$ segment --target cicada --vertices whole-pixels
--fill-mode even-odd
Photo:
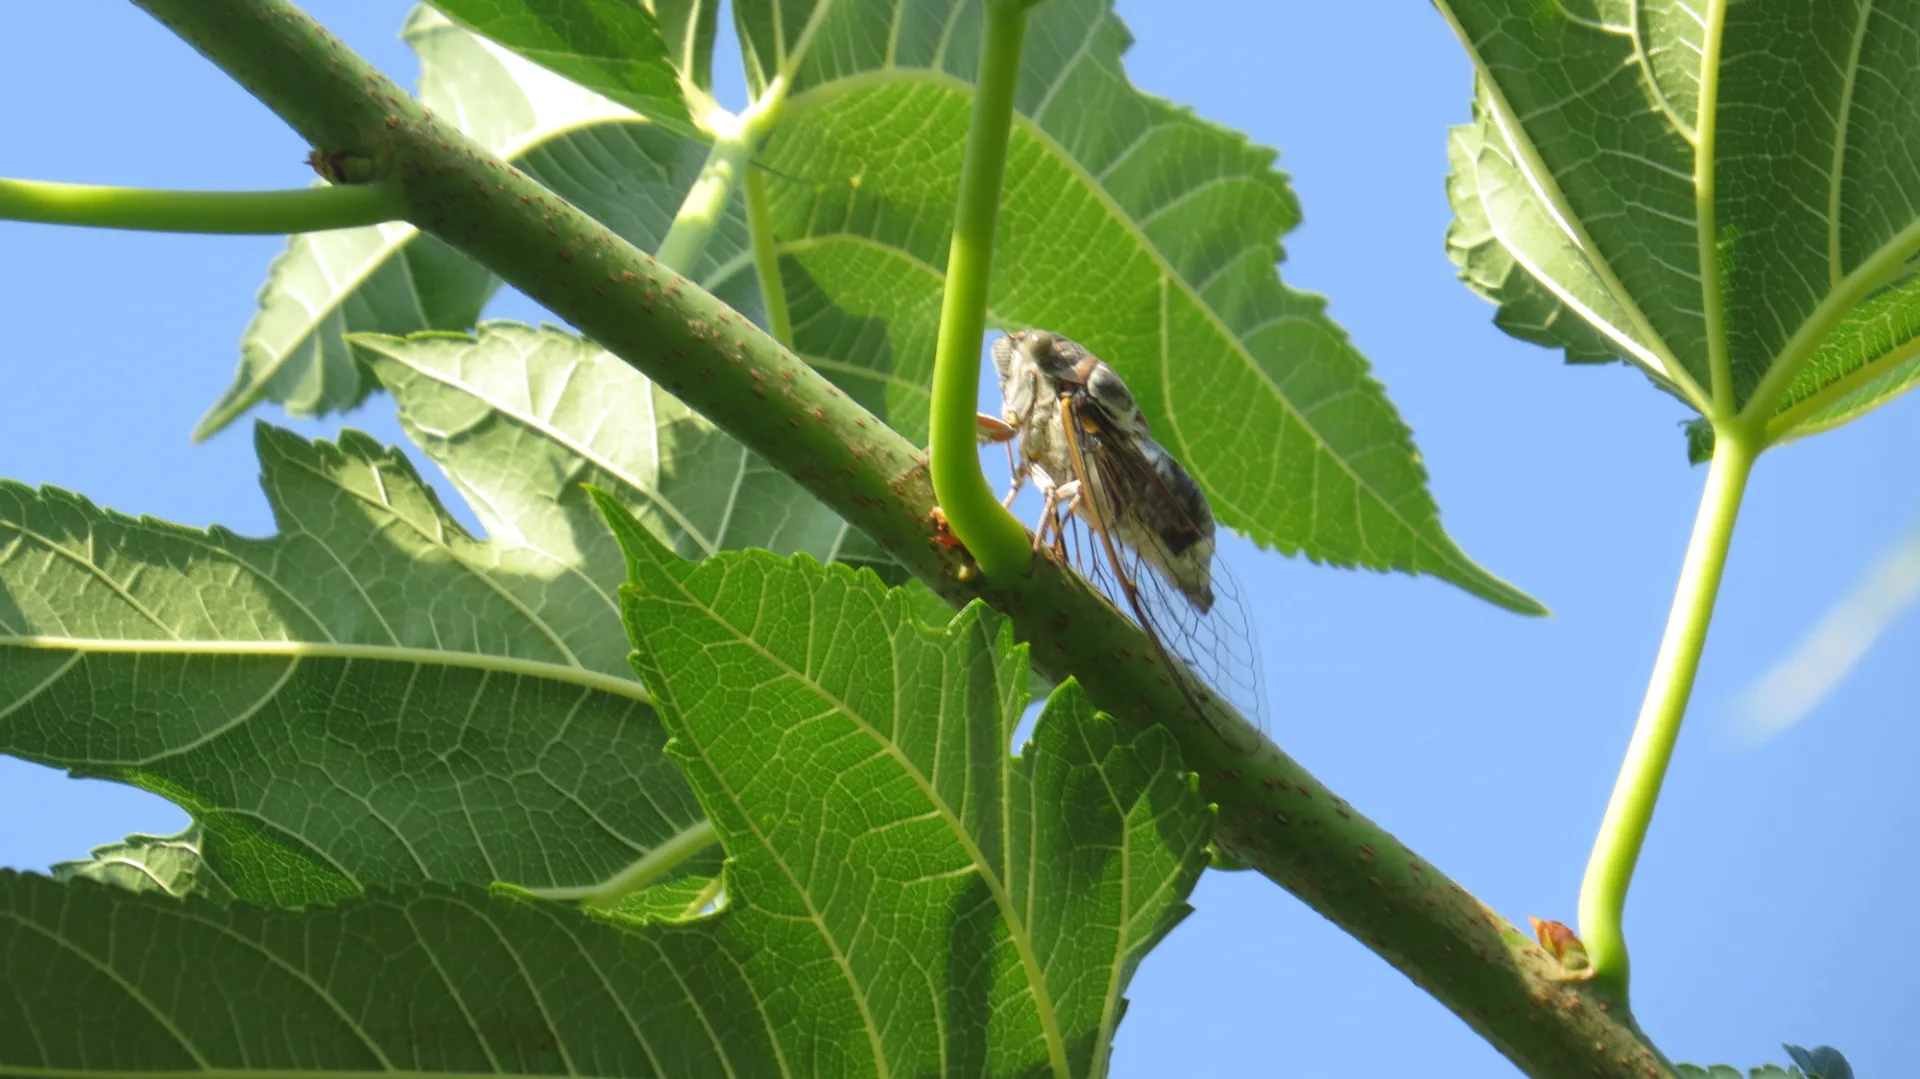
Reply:
[[[1265,708],[1253,624],[1232,574],[1216,558],[1216,523],[1207,498],[1188,470],[1152,437],[1150,428],[1121,377],[1079,343],[1037,328],[1006,334],[991,346],[1003,400],[1003,417],[979,416],[980,440],[1007,444],[1014,475],[1007,505],[1030,480],[1044,497],[1043,512],[1034,537],[1036,550],[1047,544],[1139,623],[1201,717],[1209,718],[1208,694],[1218,693],[1263,727]],[[1082,537],[1073,522],[1082,523],[1091,536]]]

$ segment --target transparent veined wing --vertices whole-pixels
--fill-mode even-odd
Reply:
[[[1090,390],[1097,380],[1089,379],[1078,386],[1065,385],[1060,399],[1064,439],[1079,492],[1070,514],[1058,522],[1059,548],[1085,577],[1143,628],[1198,713],[1211,723],[1210,695],[1223,698],[1264,731],[1266,708],[1256,630],[1244,592],[1223,561],[1215,557],[1215,523],[1204,496],[1189,473],[1130,417],[1115,417]]]

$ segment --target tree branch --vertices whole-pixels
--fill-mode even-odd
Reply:
[[[1166,720],[1205,796],[1219,806],[1218,842],[1371,947],[1464,1019],[1531,1076],[1576,1074],[1638,1079],[1670,1073],[1621,1008],[1597,997],[1522,933],[1349,806],[1237,716],[1228,734],[1254,751],[1231,748],[1198,719],[1140,631],[1067,568],[1036,558],[1032,577],[996,583],[964,569],[965,556],[930,542],[931,485],[916,449],[752,324],[434,116],[285,0],[136,0],[322,148],[366,156],[378,178],[398,182],[413,223],[458,248],[636,367],[797,480],[955,605],[979,597],[1010,616],[1040,669],[1057,679],[1075,674],[1098,706],[1134,728]]]

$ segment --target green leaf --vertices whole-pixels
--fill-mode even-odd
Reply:
[[[1445,534],[1409,433],[1345,332],[1326,315],[1324,298],[1286,288],[1275,271],[1280,235],[1298,224],[1298,206],[1270,151],[1132,87],[1121,66],[1128,35],[1105,0],[1053,0],[1034,9],[1021,76],[990,298],[990,318],[1000,326],[1040,325],[1081,340],[1124,375],[1159,437],[1195,472],[1223,522],[1263,545],[1337,564],[1435,574],[1512,609],[1539,613],[1538,603],[1473,563]],[[964,1],[848,4],[744,0],[737,6],[753,81],[791,67],[794,87],[760,156],[770,180],[775,233],[799,352],[910,438],[924,438],[933,345],[980,38],[980,7]]]
[[[1775,1065],[1765,1065],[1752,1068],[1744,1079],[1854,1079],[1852,1069],[1840,1052],[1824,1045],[1811,1051],[1792,1045],[1784,1045],[1795,1065],[1785,1068]],[[1687,1064],[1677,1064],[1674,1071],[1683,1079],[1743,1079],[1739,1069],[1726,1065],[1717,1065],[1710,1068]]]
[[[751,545],[851,560],[900,576],[897,565],[803,490],[611,355],[560,331],[490,323],[480,337],[358,338],[361,363],[388,383],[405,426],[473,504],[492,540],[467,537],[401,456],[349,431],[338,448],[262,427],[257,436],[281,536],[261,542],[106,514],[63,492],[0,488],[0,534],[15,542],[0,570],[11,610],[0,606],[0,646],[19,658],[0,679],[0,706],[20,721],[0,728],[0,751],[143,785],[194,811],[208,832],[208,858],[242,895],[291,904],[409,880],[512,881],[533,888],[582,888],[599,882],[701,819],[678,772],[657,752],[663,737],[631,672],[613,586],[624,560],[581,483],[608,489],[689,555]],[[910,593],[926,612],[951,612],[917,582]],[[718,866],[711,859],[686,867],[697,892]],[[169,669],[189,692],[148,690]]]
[[[351,408],[375,388],[344,338],[355,331],[394,334],[471,328],[498,281],[452,249],[402,223],[373,227],[296,236],[270,269],[258,313],[242,339],[242,359],[233,384],[196,428],[195,438],[210,437],[262,400],[281,402],[295,415],[319,415]],[[456,117],[468,134],[646,250],[655,249],[706,157],[706,147],[455,26],[424,6],[411,16],[403,34],[421,58],[421,99],[437,113]],[[746,260],[745,220],[735,211],[720,224],[694,277],[744,313],[758,312],[758,293],[751,274],[738,276],[727,265]]]
[[[462,27],[479,34],[581,86],[646,116],[692,134],[692,123],[662,29],[651,10],[627,0],[432,0],[434,7]]]
[[[938,629],[919,622],[906,593],[885,591],[873,575],[750,551],[691,564],[676,557],[610,499],[602,502],[628,557],[631,583],[623,592],[636,666],[660,703],[679,760],[729,845],[729,890],[749,904],[775,902],[787,920],[816,923],[831,946],[814,964],[791,968],[794,992],[846,1010],[850,1050],[870,1039],[899,1074],[927,1074],[942,1061],[941,1029],[982,1039],[960,1053],[1007,1075],[1050,1059],[1055,1073],[1100,1074],[1125,985],[1140,957],[1187,912],[1182,900],[1203,867],[1211,820],[1164,729],[1128,738],[1069,682],[1051,697],[1027,754],[1011,758],[1008,747],[1025,701],[1025,648],[1013,648],[1010,623],[977,602]],[[875,1016],[862,999],[884,983],[893,1005]],[[933,956],[967,956],[940,976]],[[864,958],[850,966],[855,940]]]
[[[169,899],[0,871],[0,1069],[9,1073],[115,1076],[150,1071],[288,1076],[353,1073],[679,1076],[788,1074],[768,1034],[769,1018],[792,1019],[792,1005],[764,1012],[726,945],[731,934],[706,926],[650,927],[472,887],[429,885],[298,911]]]
[[[1683,424],[1686,439],[1688,460],[1690,464],[1699,465],[1707,462],[1712,458],[1716,435],[1712,423],[1703,417],[1697,417]]]
[[[444,469],[473,507],[489,534],[554,553],[602,582],[616,579],[622,563],[615,542],[579,485],[612,489],[685,557],[703,557],[720,550],[760,547],[867,565],[894,580],[904,576],[896,563],[797,484],[629,366],[592,343],[555,329],[497,322],[481,325],[478,338],[432,333],[408,339],[355,335],[359,356],[396,398],[407,435]],[[602,641],[610,648],[623,639],[616,627]]]
[[[660,751],[665,736],[625,663],[611,580],[617,560],[590,568],[573,549],[543,548],[511,536],[483,543],[464,534],[403,457],[349,431],[337,447],[262,427],[257,440],[280,535],[262,541],[111,514],[63,491],[0,484],[0,712],[0,752],[152,789],[190,810],[205,831],[204,853],[219,878],[243,898],[291,904],[331,898],[373,885],[435,879],[575,887],[600,881],[702,818],[689,789]]]
[[[710,94],[712,86],[712,58],[717,29],[717,20],[720,4],[717,0],[645,0],[658,21],[663,39],[667,42],[672,62],[684,81],[699,90]]]
[[[1531,343],[1563,350],[1569,363],[1598,363],[1620,359],[1620,349],[1516,258],[1516,249],[1503,242],[1502,228],[1510,228],[1516,214],[1524,214],[1535,205],[1513,205],[1528,195],[1510,188],[1519,179],[1500,141],[1501,137],[1476,98],[1476,121],[1450,130],[1448,195],[1457,215],[1447,234],[1448,255],[1459,268],[1461,279],[1475,292],[1500,307],[1494,321],[1506,332]],[[1564,248],[1552,252],[1559,261],[1571,257]]]
[[[1144,953],[1184,915],[1213,821],[1163,729],[1127,737],[1070,683],[1052,698],[1023,757],[1007,753],[1023,699],[1025,657],[1002,617],[977,604],[938,630],[915,621],[905,594],[885,591],[871,574],[752,552],[683,564],[609,500],[639,584],[626,595],[641,665],[669,699],[676,748],[728,847],[725,909],[687,922],[598,915],[502,893],[427,884],[300,911],[257,910],[0,873],[0,1071],[75,1075],[224,1069],[252,1074],[371,1071],[459,1074],[748,1075],[1101,1075],[1128,979]]]
[[[92,848],[88,859],[57,863],[50,868],[54,878],[64,881],[84,879],[112,885],[134,892],[157,892],[176,897],[195,892],[221,899],[232,898],[232,891],[204,861],[202,854],[202,828],[196,823],[180,834],[166,837],[141,834],[130,835],[121,841]]]
[[[1843,1054],[1829,1046],[1820,1046],[1810,1051],[1798,1046],[1787,1044],[1782,1046],[1797,1067],[1811,1079],[1853,1079],[1853,1070]]]
[[[1703,413],[1762,425],[1774,442],[1825,429],[1876,408],[1920,379],[1920,285],[1910,270],[1920,251],[1920,181],[1908,164],[1920,137],[1920,87],[1905,77],[1907,10],[1858,0],[1818,6],[1759,4],[1601,4],[1592,10],[1542,6],[1518,0],[1446,0],[1441,5],[1473,58],[1479,76],[1474,123],[1456,133],[1453,196],[1461,237],[1489,236],[1528,277],[1505,285],[1498,259],[1465,243],[1455,247],[1469,283],[1502,305],[1500,324],[1524,339],[1590,352],[1556,317],[1562,309],[1582,316],[1605,341]],[[1540,311],[1556,315],[1553,331],[1540,332]]]
[[[724,907],[726,900],[722,877],[695,873],[677,876],[633,893],[611,908],[613,913],[632,920],[652,920],[675,923],[691,921]]]

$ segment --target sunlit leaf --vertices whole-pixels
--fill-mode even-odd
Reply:
[[[87,859],[57,863],[50,868],[54,878],[67,881],[79,879],[93,880],[137,892],[158,892],[177,897],[196,892],[218,898],[231,898],[232,892],[205,861],[201,852],[202,828],[197,823],[176,836],[130,835],[125,840],[92,848]]]
[[[1783,1047],[1795,1065],[1811,1079],[1854,1079],[1854,1073],[1849,1063],[1841,1052],[1829,1046],[1821,1046],[1808,1050],[1798,1046],[1788,1044]]]
[[[689,790],[659,749],[665,737],[625,663],[613,588],[619,562],[610,549],[596,568],[573,549],[541,548],[513,537],[473,540],[447,514],[403,457],[349,431],[336,447],[262,426],[257,440],[280,534],[264,541],[112,514],[59,490],[0,485],[0,710],[0,751],[83,774],[118,779],[163,794],[190,811],[204,830],[204,851],[217,876],[242,897],[292,904],[351,893],[369,885],[421,880],[512,881],[532,887],[597,883],[701,817]]]
[[[674,737],[672,751],[729,843],[728,891],[741,903],[777,904],[785,921],[814,922],[834,953],[862,955],[860,963],[779,961],[793,990],[847,1016],[846,1045],[880,1044],[894,1075],[946,1070],[1015,1074],[1051,1059],[1057,1074],[1100,1074],[1125,984],[1143,953],[1185,914],[1184,896],[1203,867],[1211,817],[1178,767],[1171,737],[1158,727],[1132,738],[1094,711],[1072,682],[1055,692],[1021,758],[1007,752],[1025,703],[1026,659],[1002,617],[976,603],[939,629],[920,623],[908,598],[865,573],[750,552],[693,563],[680,560],[610,502],[608,512],[628,556],[631,583],[624,593],[635,659]],[[942,1049],[943,1028],[979,1044]],[[879,1016],[864,1001],[882,988],[891,1006]]]
[[[1909,163],[1920,138],[1920,85],[1908,78],[1911,10],[1861,0],[1821,5],[1664,3],[1543,6],[1519,0],[1442,0],[1478,71],[1475,123],[1456,131],[1452,192],[1461,236],[1484,235],[1501,246],[1513,269],[1473,243],[1454,245],[1465,278],[1501,306],[1500,325],[1524,339],[1567,348],[1571,359],[1596,355],[1592,336],[1564,326],[1563,312],[1580,316],[1614,353],[1627,356],[1701,412],[1741,413],[1779,440],[1827,429],[1870,410],[1908,388],[1920,374],[1920,287],[1910,264],[1920,252],[1920,180]]]
[[[1541,243],[1530,247],[1503,242],[1503,232],[1511,230],[1516,219],[1528,220],[1543,211],[1529,193],[1517,187],[1521,182],[1496,128],[1476,101],[1476,122],[1451,129],[1449,147],[1450,162],[1449,195],[1457,215],[1447,234],[1448,252],[1469,287],[1500,307],[1494,321],[1506,332],[1531,343],[1564,350],[1569,363],[1595,363],[1619,359],[1623,350],[1596,328],[1598,312],[1579,310],[1541,283],[1541,278],[1519,261],[1516,252],[1559,266],[1561,277],[1573,275],[1580,257],[1569,243],[1553,248]]]
[[[602,915],[475,888],[424,884],[291,912],[0,874],[0,1071],[78,1076],[171,1072],[682,1075],[1101,1075],[1126,984],[1142,955],[1186,913],[1185,897],[1202,867],[1211,818],[1162,729],[1127,737],[1069,684],[1049,704],[1024,755],[1010,757],[1007,740],[1022,710],[1025,658],[1002,618],[978,604],[937,630],[912,618],[910,601],[866,573],[751,552],[684,564],[609,502],[634,563],[628,613],[643,667],[665,701],[677,749],[728,847],[725,908],[684,922]]]
[[[1473,563],[1444,532],[1410,434],[1343,330],[1326,315],[1324,299],[1285,287],[1276,273],[1280,236],[1300,220],[1296,202],[1270,151],[1131,86],[1120,62],[1129,37],[1104,0],[1051,0],[1033,8],[1019,90],[990,299],[990,319],[1000,327],[1039,325],[1083,341],[1125,377],[1159,437],[1193,470],[1223,522],[1259,543],[1335,564],[1435,574],[1512,609],[1538,612],[1538,603]],[[934,338],[980,39],[980,6],[959,0],[848,4],[743,0],[738,6],[754,81],[790,67],[794,91],[762,153],[798,351],[909,437],[924,438]]]
[[[587,566],[601,584],[619,577],[617,546],[579,485],[588,484],[614,491],[686,557],[702,557],[720,550],[758,547],[869,566],[893,581],[903,577],[896,563],[797,484],[619,359],[570,333],[509,323],[488,323],[477,336],[354,337],[361,357],[396,398],[406,432],[459,486],[489,532]]]
[[[242,360],[234,383],[196,429],[196,438],[216,433],[261,400],[280,401],[295,415],[318,415],[349,408],[375,387],[344,338],[355,331],[403,335],[424,330],[470,330],[498,281],[454,250],[402,223],[296,236],[269,272],[256,317],[242,339]],[[404,35],[421,58],[421,101],[437,113],[452,118],[482,145],[523,169],[645,250],[655,249],[706,157],[706,146],[453,25],[432,9],[421,8],[409,19]],[[758,312],[758,293],[750,274],[738,280],[728,267],[747,249],[744,221],[731,212],[716,231],[694,276],[748,315]]]
[[[803,490],[605,351],[556,330],[494,324],[478,340],[443,334],[411,340],[359,337],[360,361],[394,392],[406,428],[475,507],[490,539],[469,538],[400,456],[350,432],[337,447],[261,428],[264,480],[283,534],[264,542],[122,518],[59,492],[14,488],[0,530],[16,539],[0,571],[15,617],[0,618],[10,662],[0,696],[16,705],[0,749],[37,761],[133,782],[172,798],[201,819],[212,864],[243,895],[286,903],[412,880],[509,881],[538,889],[591,886],[700,819],[678,774],[657,752],[663,737],[628,666],[614,589],[624,561],[582,483],[611,492],[692,557],[749,545],[854,561],[899,578],[897,565]],[[690,889],[704,888],[717,864],[691,866]],[[923,612],[947,609],[916,583]]]
[[[566,79],[648,117],[691,133],[692,125],[663,28],[648,7],[625,0],[568,0],[563,4],[540,0],[432,0],[434,7],[461,26],[505,46]]]

